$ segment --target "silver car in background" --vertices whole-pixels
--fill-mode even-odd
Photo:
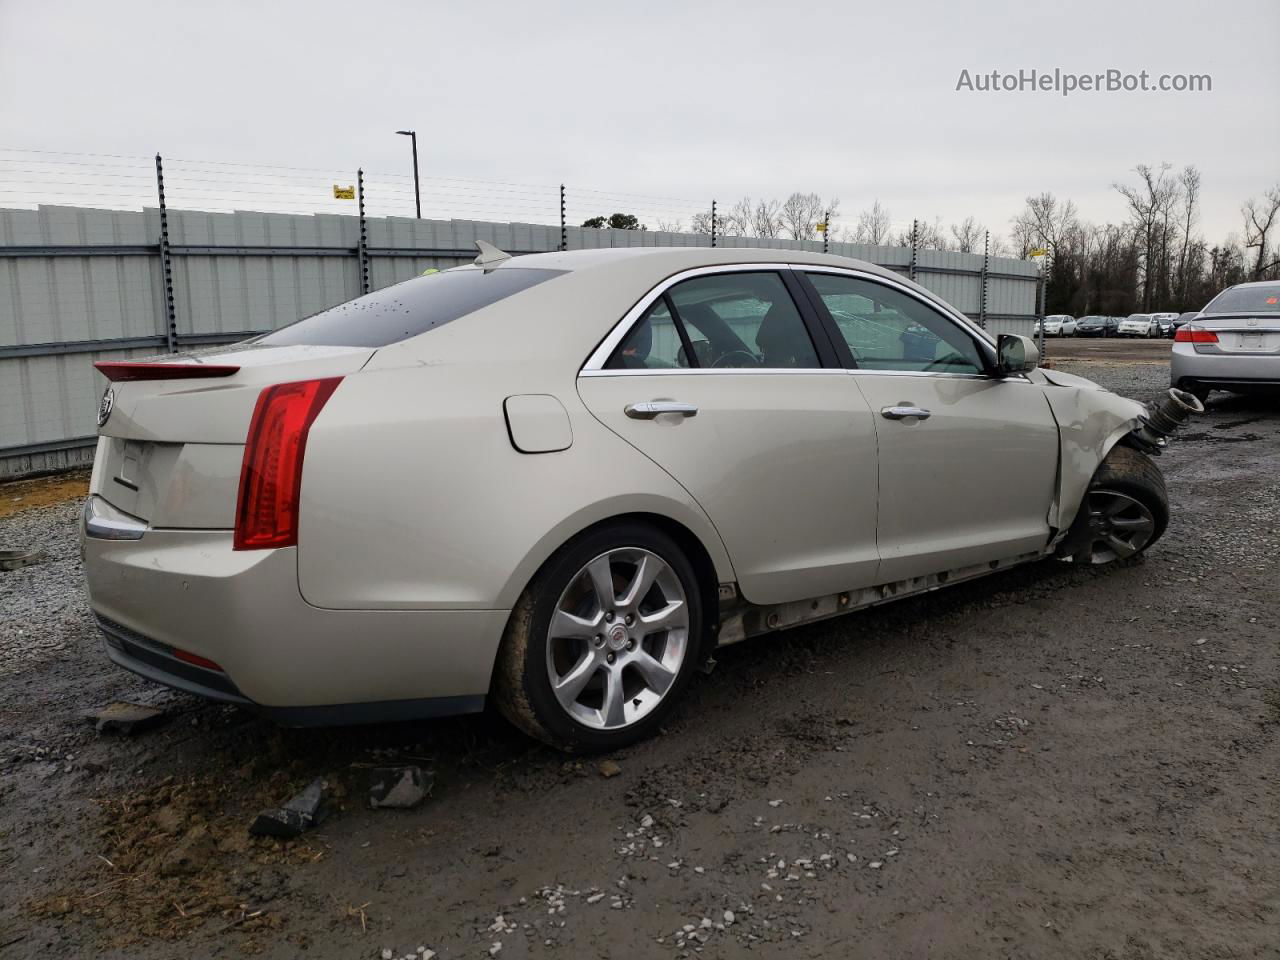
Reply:
[[[1211,301],[1194,321],[1177,328],[1171,359],[1171,383],[1203,400],[1213,389],[1238,393],[1280,392],[1280,281],[1263,281],[1240,284],[1226,289]]]

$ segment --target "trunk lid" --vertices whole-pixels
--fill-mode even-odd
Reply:
[[[109,413],[100,427],[91,491],[125,512],[158,527],[229,529],[233,527],[243,448],[259,393],[270,384],[351,374],[361,369],[376,352],[370,348],[315,346],[270,346],[249,344],[157,358],[151,371],[143,364],[107,372],[121,378],[108,383]],[[209,367],[208,377],[188,376],[188,368]],[[181,367],[168,376],[167,365]]]
[[[1280,317],[1242,314],[1238,315],[1217,315],[1205,314],[1191,322],[1196,328],[1212,331],[1218,336],[1218,343],[1195,343],[1195,351],[1200,354],[1271,355],[1280,357]]]

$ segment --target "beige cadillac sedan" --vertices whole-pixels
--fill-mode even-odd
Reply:
[[[1039,369],[1032,341],[1008,335],[994,340],[946,303],[896,274],[859,261],[798,251],[652,248],[508,256],[484,244],[477,263],[408,281],[344,304],[242,345],[148,362],[98,364],[108,379],[82,544],[91,605],[114,662],[158,682],[219,700],[257,707],[286,724],[347,723],[480,711],[490,700],[526,732],[565,749],[607,750],[653,733],[718,645],[866,607],[1050,556],[1100,564],[1136,555],[1160,538],[1169,516],[1163,481],[1149,456],[1198,402],[1178,392],[1150,409],[1069,375]]]

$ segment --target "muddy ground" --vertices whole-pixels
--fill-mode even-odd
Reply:
[[[281,730],[247,713],[168,694],[107,664],[76,588],[75,501],[37,507],[0,520],[0,539],[43,540],[51,558],[0,581],[0,957],[398,957],[425,948],[447,958],[728,956],[1000,958],[1236,958],[1280,956],[1280,402],[1220,398],[1162,458],[1175,514],[1169,532],[1142,563],[1103,572],[1048,562],[724,650],[661,737],[611,757],[621,772],[606,779],[595,760],[571,760],[531,743],[492,716],[321,732]],[[249,820],[317,776],[328,778],[339,809],[323,826],[290,843],[247,837]],[[385,761],[417,762],[435,773],[433,797],[414,811],[368,810],[364,797],[368,768]],[[96,734],[80,711],[123,695],[166,706],[167,724],[129,738]],[[1165,385],[1162,365],[1114,362],[1061,365],[1130,395],[1151,396]]]

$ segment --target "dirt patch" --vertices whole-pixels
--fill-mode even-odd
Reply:
[[[33,508],[52,505],[75,499],[82,499],[87,496],[90,472],[86,470],[72,473],[0,484],[0,518]]]

